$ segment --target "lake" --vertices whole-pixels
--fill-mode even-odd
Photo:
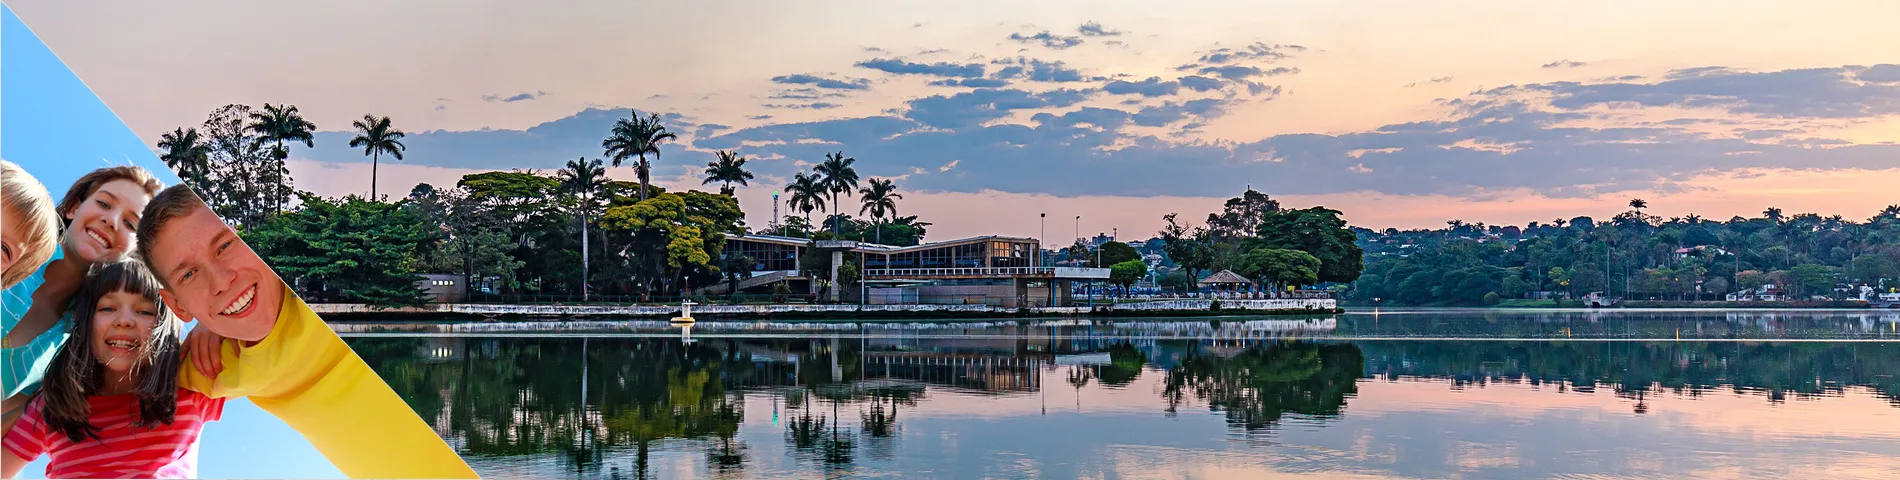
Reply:
[[[434,327],[436,333],[347,334],[348,342],[487,478],[791,478],[834,477],[967,478],[1313,478],[1748,477],[1900,478],[1900,311],[1610,311],[1413,309],[1305,318],[1145,319],[1108,323],[1077,320],[902,324],[702,323],[687,333],[661,322],[592,322],[598,333],[534,334],[500,323]]]

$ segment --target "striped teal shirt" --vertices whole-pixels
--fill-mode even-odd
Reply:
[[[18,348],[6,348],[0,343],[0,387],[4,387],[5,398],[18,394],[36,392],[48,365],[68,337],[72,316],[68,310],[55,325],[26,345]],[[63,256],[63,251],[56,251],[50,260],[25,280],[0,292],[0,333],[10,333],[19,322],[33,302],[32,295],[44,281],[45,268]]]

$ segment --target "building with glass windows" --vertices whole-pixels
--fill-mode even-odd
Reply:
[[[753,234],[728,237],[724,250],[729,254],[740,254],[755,260],[751,278],[739,283],[740,291],[755,290],[769,292],[773,283],[786,282],[796,291],[825,294],[826,298],[872,303],[984,304],[1004,307],[1057,306],[1073,304],[1066,292],[1075,281],[1106,281],[1108,269],[1053,267],[1041,256],[1040,241],[1030,238],[991,235],[909,246],[895,246],[845,240],[814,241],[801,238]],[[824,272],[811,279],[803,263],[815,258],[832,264],[847,263],[859,266],[858,292],[841,292],[826,287],[835,284],[835,272]],[[725,285],[703,288],[701,293],[724,293]]]

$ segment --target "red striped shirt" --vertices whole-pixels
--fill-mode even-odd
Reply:
[[[139,419],[137,395],[95,396],[89,398],[90,423],[99,429],[99,439],[74,442],[65,434],[51,429],[42,419],[43,398],[36,398],[6,434],[2,443],[7,451],[27,461],[33,461],[43,454],[51,456],[46,473],[48,478],[195,478],[199,439],[204,423],[221,419],[225,399],[215,399],[181,388],[177,394],[177,407],[172,423],[147,429],[133,426]]]

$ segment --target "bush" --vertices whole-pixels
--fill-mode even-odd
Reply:
[[[1498,305],[1501,301],[1500,295],[1496,292],[1489,292],[1483,296],[1483,303],[1486,305]]]
[[[1209,311],[1221,311],[1221,304],[1220,300],[1216,299],[1210,303]]]

